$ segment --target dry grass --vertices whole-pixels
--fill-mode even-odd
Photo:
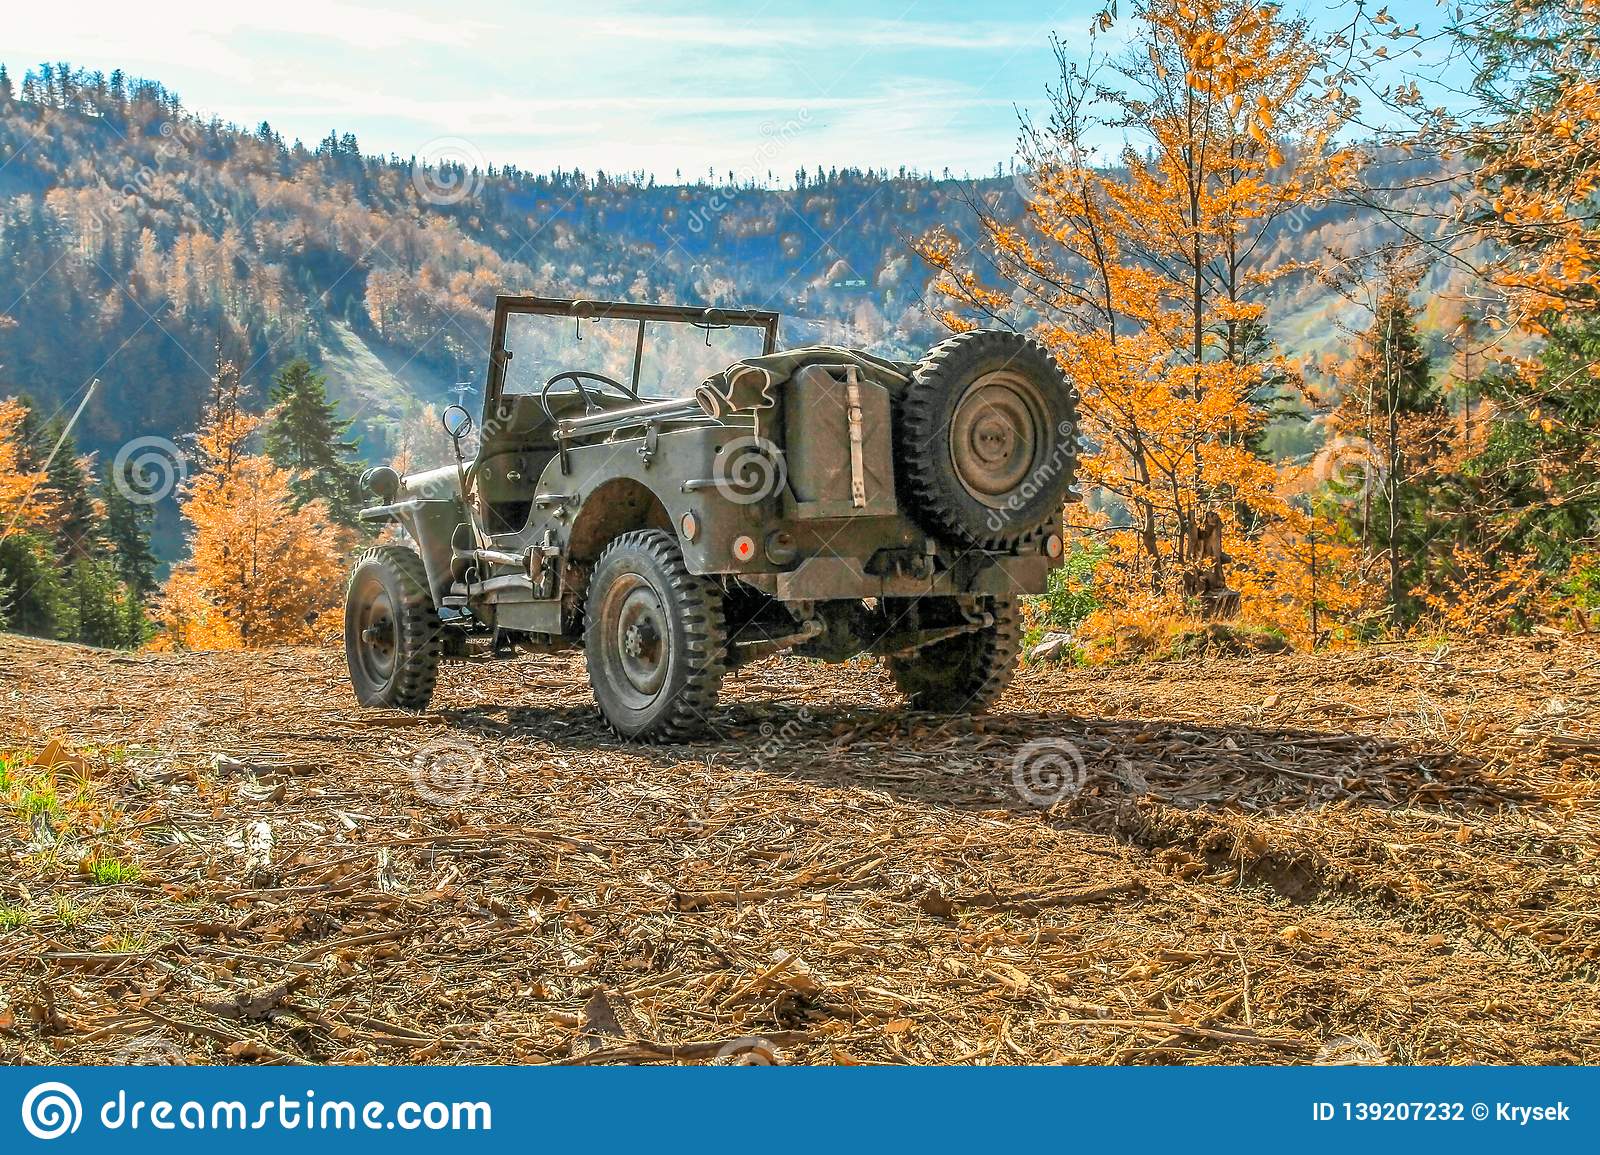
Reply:
[[[751,1038],[797,1062],[1306,1062],[1328,1057],[1413,1062],[1600,1062],[1595,970],[1600,916],[1600,650],[1573,639],[1169,663],[1105,670],[1029,669],[989,718],[948,720],[903,713],[878,669],[771,660],[730,681],[713,740],[683,748],[628,748],[607,737],[573,656],[450,668],[429,715],[357,710],[336,653],[309,650],[127,657],[5,637],[0,642],[0,753],[8,749],[0,894],[0,1057],[35,1062],[484,1062],[725,1061]],[[1084,787],[1040,808],[1017,785],[1051,798],[1078,767],[1065,743],[1081,753]],[[31,765],[53,737],[67,743],[53,768]]]

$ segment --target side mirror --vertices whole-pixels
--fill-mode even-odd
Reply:
[[[474,423],[472,416],[465,408],[458,404],[453,404],[445,410],[442,416],[443,428],[453,442],[458,442],[472,431]]]

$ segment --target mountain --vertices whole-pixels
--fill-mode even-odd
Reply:
[[[843,341],[902,355],[918,353],[942,334],[921,303],[929,272],[906,244],[939,223],[974,236],[969,199],[977,196],[1000,215],[1021,215],[1022,199],[1009,178],[960,181],[913,173],[798,170],[780,180],[664,185],[637,174],[529,173],[510,166],[423,168],[412,158],[365,156],[354,136],[331,133],[313,147],[285,142],[267,123],[249,131],[187,114],[177,96],[155,82],[43,64],[17,87],[0,76],[0,394],[27,393],[49,412],[73,405],[91,379],[103,382],[76,431],[80,446],[107,454],[137,435],[177,436],[192,428],[217,358],[237,362],[258,404],[276,367],[299,355],[322,367],[373,460],[390,454],[403,416],[462,381],[482,386],[492,298],[505,291],[776,308],[784,314],[784,342]],[[1310,355],[1337,350],[1360,311],[1308,274],[1276,288],[1269,319],[1290,350]],[[1286,221],[1263,260],[1316,262],[1325,250],[1353,240],[1372,247],[1395,230],[1371,214],[1335,206]],[[176,517],[164,508],[159,541],[169,555],[176,544]]]

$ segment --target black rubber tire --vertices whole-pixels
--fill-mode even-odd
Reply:
[[[704,731],[717,699],[726,669],[727,635],[720,587],[713,579],[689,573],[674,535],[661,530],[639,530],[620,535],[604,549],[590,578],[584,613],[587,669],[594,696],[606,721],[621,738],[642,742],[684,741]]]
[[[994,616],[992,625],[936,643],[905,657],[890,658],[888,665],[894,682],[907,699],[911,709],[950,714],[980,714],[998,698],[1014,677],[1020,655],[1022,635],[1014,598],[981,598],[978,609]],[[951,598],[925,598],[917,606],[921,629],[960,622],[960,606]],[[903,612],[904,602],[890,605],[891,615]]]
[[[1036,339],[1007,330],[971,330],[941,341],[920,360],[896,410],[896,470],[903,508],[937,539],[988,550],[1010,550],[1058,516],[1075,480],[1078,447],[1077,394],[1048,349]],[[958,461],[957,443],[965,443],[966,478]],[[994,474],[984,477],[985,464]]]
[[[366,550],[360,557],[347,586],[345,613],[345,646],[348,668],[357,700],[363,706],[422,710],[428,707],[435,687],[442,650],[441,625],[430,594],[423,561],[413,549],[400,545],[381,545]],[[367,636],[368,629],[383,632],[387,622],[387,638],[376,641]]]

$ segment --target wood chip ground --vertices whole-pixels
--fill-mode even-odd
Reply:
[[[879,667],[772,659],[730,679],[707,741],[681,747],[627,747],[607,734],[576,655],[448,667],[429,714],[359,710],[334,651],[127,656],[0,637],[0,749],[27,763],[59,739],[55,778],[68,817],[56,827],[14,797],[2,816],[0,1060],[36,1062],[691,1063],[1600,1063],[1600,646],[1566,637],[1156,664],[1113,669],[1027,668],[990,716],[956,720],[906,713]],[[108,882],[84,872],[102,860],[138,866],[136,882]]]

